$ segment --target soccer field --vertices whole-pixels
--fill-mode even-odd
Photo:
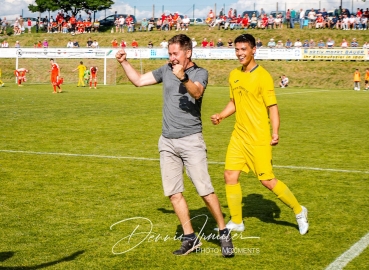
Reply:
[[[182,232],[169,200],[162,193],[157,144],[161,131],[162,86],[136,88],[130,85],[100,86],[95,90],[65,84],[61,94],[53,94],[51,85],[26,85],[21,88],[9,83],[0,89],[0,218],[0,269],[282,269],[326,269],[330,264],[332,269],[369,269],[369,224],[366,218],[369,212],[369,109],[369,91],[304,89],[276,89],[281,118],[280,143],[273,149],[275,175],[286,183],[309,212],[310,232],[302,237],[299,233],[293,212],[260,184],[252,173],[240,177],[243,193],[243,212],[246,229],[242,234],[234,235],[236,257],[229,259],[222,258],[218,241],[208,236],[214,233],[215,222],[187,177],[185,196],[188,202],[195,230],[204,237],[200,252],[178,257],[170,254],[181,246],[178,238]],[[232,116],[217,126],[211,125],[210,116],[223,108],[229,100],[228,87],[209,87],[205,92],[202,114],[204,124],[203,131],[208,150],[209,170],[225,216],[229,219],[223,176],[225,153],[235,120]]]

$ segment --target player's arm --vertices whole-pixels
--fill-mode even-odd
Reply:
[[[279,141],[279,135],[280,119],[279,112],[277,104],[275,104],[268,107],[269,115],[270,120],[272,129],[272,139],[270,143],[272,145],[277,145]]]
[[[218,125],[222,120],[230,116],[234,113],[236,112],[236,108],[233,99],[231,99],[221,113],[212,115],[211,118],[211,120],[214,125]]]
[[[155,78],[154,77],[152,72],[148,72],[144,74],[141,74],[133,68],[131,64],[127,61],[126,56],[126,52],[122,49],[116,53],[116,58],[124,70],[128,78],[134,85],[139,87],[142,86],[156,84],[157,82]]]

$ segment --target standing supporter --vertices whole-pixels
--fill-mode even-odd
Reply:
[[[133,18],[129,15],[128,14],[125,20],[125,22],[127,26],[128,32],[133,32],[134,30],[134,23]]]
[[[29,19],[28,17],[27,22],[28,33],[31,34],[31,32],[32,22],[30,18]]]
[[[94,66],[90,68],[90,79],[89,83],[90,89],[92,88],[92,83],[94,83],[94,89],[97,89],[97,74],[98,68],[95,66]]]
[[[115,28],[116,29],[115,32],[118,33],[119,31],[119,18],[117,17],[114,22]],[[113,34],[113,30],[112,28],[112,32]]]
[[[287,28],[291,27],[291,13],[290,9],[287,9],[286,14],[286,20]]]
[[[86,66],[83,63],[83,61],[80,61],[80,63],[77,67],[77,68],[73,70],[74,73],[77,69],[78,71],[78,78],[79,78],[77,86],[78,87],[80,86],[85,87],[84,80],[84,74],[86,70]]]
[[[120,33],[124,33],[124,29],[125,19],[123,16],[120,16],[118,24],[119,26],[119,31]]]
[[[55,93],[56,95],[57,91],[56,88],[58,87],[59,90],[58,91],[60,94],[62,91],[60,84],[61,85],[63,81],[63,80],[60,76],[60,68],[58,64],[54,62],[54,60],[52,57],[50,60],[51,68],[49,72],[51,73],[51,83],[53,87],[53,93]]]
[[[71,30],[73,34],[76,30],[76,23],[77,23],[76,19],[74,15],[72,15],[69,20],[71,25]]]
[[[300,11],[299,18],[300,29],[303,29],[304,25],[304,19],[305,21],[304,13],[305,13],[303,9],[301,7]]]
[[[91,33],[92,28],[92,24],[91,20],[87,20],[84,22],[85,28],[85,33]]]
[[[26,73],[30,72],[27,69],[23,68],[19,68],[14,71],[14,75],[16,76],[17,80],[18,87],[19,86],[23,86],[22,83],[22,82],[26,82]]]
[[[216,126],[228,117],[235,114],[236,123],[227,150],[224,175],[226,196],[231,219],[226,226],[230,231],[245,231],[245,226],[243,220],[242,202],[243,198],[240,180],[241,172],[253,171],[262,185],[271,191],[285,204],[291,209],[295,215],[301,235],[307,234],[309,227],[307,216],[308,212],[306,208],[300,204],[287,185],[274,175],[272,163],[272,147],[279,143],[279,134],[280,120],[279,111],[275,94],[273,80],[268,71],[256,63],[254,56],[256,52],[255,39],[252,35],[244,34],[235,39],[235,53],[241,65],[230,72],[229,80],[230,100],[222,111],[211,116],[211,122]]]
[[[24,25],[24,20],[23,16],[20,16],[19,21],[19,27],[21,32],[24,33],[25,30]]]
[[[358,69],[356,69],[354,73],[354,90],[359,91],[360,91],[360,85],[361,77],[360,73]]]
[[[296,11],[293,9],[291,9],[291,13],[290,18],[291,16],[290,21],[290,28],[294,28],[294,21],[296,17]]]

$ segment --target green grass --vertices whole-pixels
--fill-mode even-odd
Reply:
[[[171,252],[179,247],[180,243],[172,238],[181,234],[179,223],[167,198],[163,195],[158,159],[157,142],[161,132],[162,86],[136,88],[130,85],[101,86],[96,91],[65,84],[63,94],[53,95],[51,86],[26,84],[22,89],[8,83],[0,91],[0,177],[1,181],[0,198],[0,269],[36,269],[46,267],[50,269],[293,269],[323,269],[349,248],[368,232],[368,163],[369,155],[367,106],[369,102],[369,92],[291,88],[276,90],[281,116],[280,144],[274,148],[275,174],[289,186],[299,201],[309,209],[310,232],[302,237],[298,232],[293,213],[270,192],[261,186],[255,176],[243,174],[241,180],[243,191],[243,211],[246,230],[242,237],[256,236],[260,239],[235,239],[236,248],[259,251],[254,255],[239,255],[232,259],[225,259],[211,252],[180,257],[172,256]],[[222,204],[225,217],[229,218],[223,180],[223,164],[225,153],[234,122],[233,116],[214,127],[210,122],[210,115],[221,110],[229,100],[227,87],[210,87],[206,91],[203,107],[204,135],[208,147],[209,169],[214,186]],[[186,177],[186,196],[192,217],[204,214],[209,216],[203,232],[208,236],[216,224]],[[123,222],[111,227],[114,223],[134,217],[144,217],[152,222],[152,236],[169,236],[169,240],[145,241],[129,252],[118,255],[112,254],[112,247],[136,228],[141,234],[132,236],[130,244],[125,240],[117,244],[115,252],[122,252],[138,244],[151,229],[148,221],[143,219]],[[368,269],[369,254],[367,249],[344,269]],[[194,220],[195,229],[198,233],[205,222],[203,216]],[[203,248],[220,248],[215,240],[203,241]]]

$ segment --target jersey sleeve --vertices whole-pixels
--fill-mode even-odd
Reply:
[[[263,98],[264,102],[267,108],[268,107],[277,104],[276,96],[275,95],[273,79],[269,73],[266,73],[263,80],[261,90],[262,91],[261,94]]]

